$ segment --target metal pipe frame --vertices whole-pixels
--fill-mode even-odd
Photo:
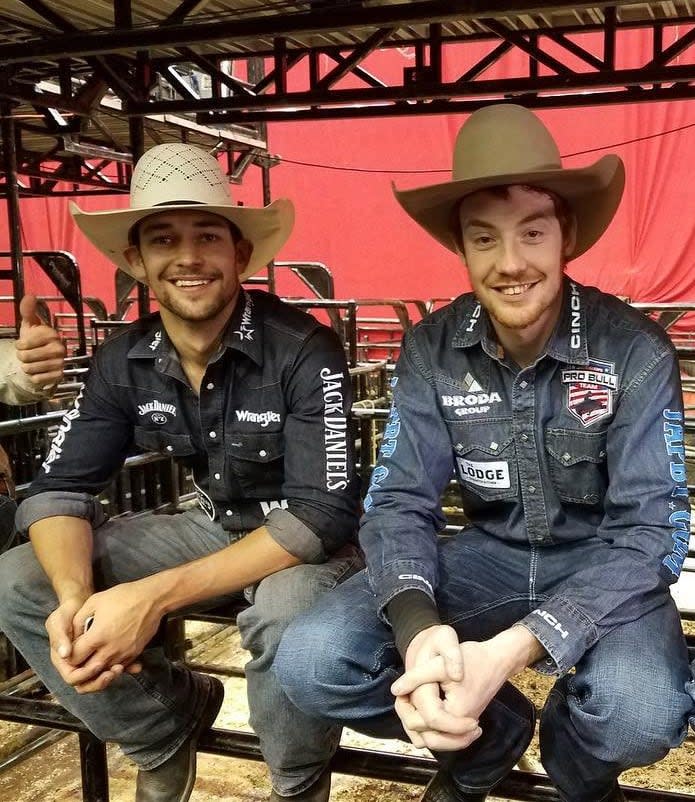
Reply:
[[[108,770],[104,745],[88,733],[83,724],[57,704],[50,702],[0,696],[0,719],[42,726],[79,733],[80,739],[84,802],[108,802]],[[331,766],[336,772],[418,785],[425,785],[436,771],[436,763],[432,758],[409,756],[382,751],[343,746],[339,748]],[[258,740],[254,734],[235,730],[212,729],[201,738],[198,751],[225,756],[262,761]],[[515,770],[495,788],[495,794],[524,802],[560,802],[560,798],[545,775]],[[623,786],[627,802],[693,802],[695,796],[664,791]]]

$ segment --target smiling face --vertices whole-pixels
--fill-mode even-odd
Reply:
[[[245,240],[235,240],[227,220],[219,216],[205,211],[174,210],[153,214],[140,222],[137,232],[138,244],[130,247],[124,254],[131,265],[140,267],[144,270],[147,283],[157,300],[165,325],[180,321],[188,323],[219,323],[227,320],[236,302],[240,288],[239,275],[245,268],[251,252],[251,245]]]
[[[562,283],[567,254],[571,251],[572,237],[564,235],[552,196],[540,190],[514,185],[498,190],[482,190],[466,197],[461,201],[459,213],[463,254],[475,294],[490,316],[500,341],[504,345],[520,339],[544,344],[550,335],[558,318],[562,301]]]

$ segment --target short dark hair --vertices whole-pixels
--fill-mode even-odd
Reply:
[[[571,234],[574,218],[574,214],[567,200],[550,190],[530,185],[520,184],[523,189],[546,195],[552,200],[555,214],[559,222],[564,242],[568,241]],[[457,200],[451,211],[449,225],[455,243],[460,252],[464,253],[460,217],[460,208],[467,195]],[[496,185],[479,191],[489,192],[497,197],[509,199],[509,190],[511,185]]]
[[[140,226],[146,218],[143,218],[131,227],[128,233],[128,239],[129,245],[139,248],[140,242]],[[242,232],[236,224],[225,218],[223,218],[228,225],[234,245],[238,244],[242,240],[244,239]]]

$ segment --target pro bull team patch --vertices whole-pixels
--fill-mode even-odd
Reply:
[[[562,371],[562,382],[566,389],[566,406],[569,412],[586,427],[613,414],[614,399],[618,386],[618,378],[614,371],[614,364],[598,360],[590,360],[589,365],[568,368]]]

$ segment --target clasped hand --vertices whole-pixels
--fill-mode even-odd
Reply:
[[[137,582],[120,584],[108,590],[90,595],[86,598],[72,597],[64,600],[45,622],[49,636],[52,663],[65,682],[73,686],[79,694],[102,690],[123,673],[138,673],[142,666],[137,660],[143,649],[156,632],[161,618]],[[91,618],[93,623],[85,631],[85,622]]]
[[[460,644],[454,628],[439,624],[422,631],[411,641],[406,652],[405,673],[393,684],[391,689],[396,698],[395,709],[413,745],[441,751],[462,750],[472,743],[483,733],[477,720],[506,678],[496,669],[487,643],[465,642]]]

